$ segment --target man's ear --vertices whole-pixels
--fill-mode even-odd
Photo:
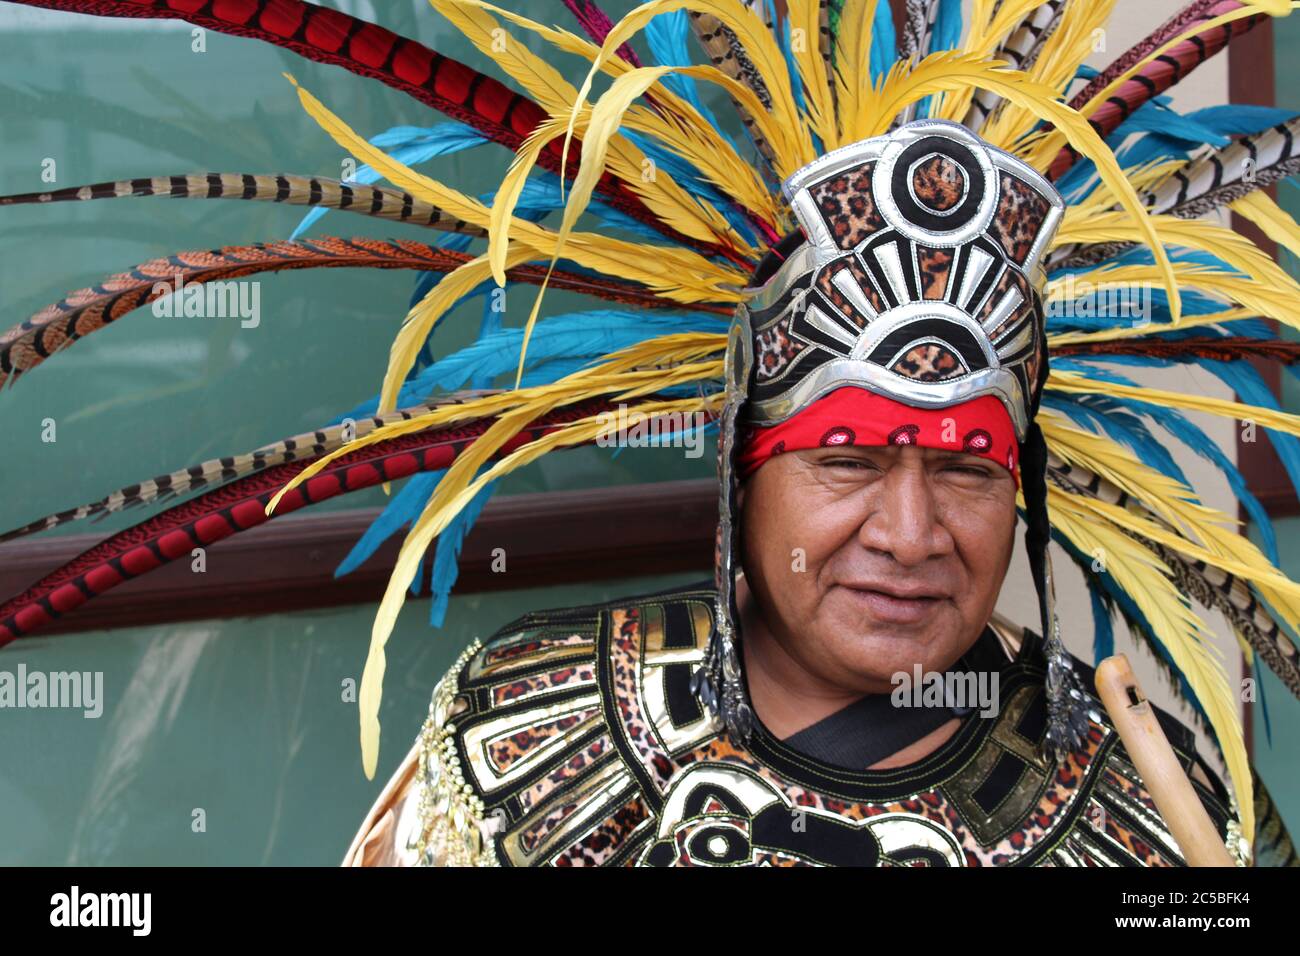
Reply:
[[[747,486],[747,482],[739,486],[736,497],[736,505],[738,509],[743,509]]]

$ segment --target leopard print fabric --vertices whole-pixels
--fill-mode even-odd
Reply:
[[[891,366],[891,370],[915,380],[928,382],[947,380],[964,374],[966,370],[957,356],[943,346],[932,343],[925,343],[912,348]]]
[[[999,241],[1009,257],[1019,265],[1025,262],[1039,233],[1039,227],[1049,208],[1047,200],[1033,191],[1027,184],[1003,171],[1000,178],[1001,189],[998,205],[989,229]]]
[[[936,155],[921,163],[912,174],[912,191],[917,200],[924,206],[943,213],[953,208],[961,201],[967,187],[966,178],[959,166],[945,157]]]
[[[871,178],[875,163],[868,163],[843,173],[813,187],[810,192],[835,241],[840,248],[847,250],[853,249],[866,238],[884,227],[885,221],[872,199]]]

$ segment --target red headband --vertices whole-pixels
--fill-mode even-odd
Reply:
[[[841,445],[869,446],[908,445],[960,451],[983,457],[1008,469],[1019,487],[1017,440],[1011,419],[1002,402],[988,394],[949,407],[930,409],[914,407],[863,388],[846,386],[829,393],[786,421],[774,426],[751,429],[743,440],[738,459],[740,480],[748,479],[768,459],[783,452]]]

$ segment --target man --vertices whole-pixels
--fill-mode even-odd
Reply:
[[[717,584],[594,606],[531,614],[463,654],[437,687],[422,735],[368,817],[347,856],[351,864],[650,865],[1183,865],[1182,855],[1090,687],[1090,670],[1060,646],[1046,549],[1045,452],[1034,418],[1047,369],[1038,261],[1060,219],[1061,199],[1041,175],[955,124],[924,120],[830,153],[789,177],[784,190],[802,227],[762,263],[733,330],[720,452],[723,491]],[[1013,550],[1017,489],[1023,492],[1043,625],[1041,633],[1012,626],[993,614]],[[1239,826],[1225,787],[1196,754],[1192,732],[1162,712],[1160,722],[1219,834],[1238,860],[1245,856]],[[918,678],[940,694],[901,689]]]
[[[714,586],[526,617],[466,654],[437,687],[425,732],[353,844],[351,862],[620,863],[1179,863],[1182,858],[1059,633],[1047,546],[1053,535],[1087,579],[1099,649],[1111,644],[1114,617],[1159,660],[1223,754],[1230,793],[1195,758],[1187,729],[1163,722],[1225,846],[1259,863],[1296,861],[1288,837],[1250,765],[1239,696],[1205,640],[1207,610],[1300,698],[1300,584],[1190,489],[1165,443],[1183,442],[1226,474],[1272,552],[1269,518],[1229,456],[1184,411],[1260,425],[1294,464],[1300,419],[1270,406],[1256,363],[1295,364],[1298,352],[1261,318],[1300,328],[1300,285],[1247,237],[1204,216],[1226,209],[1294,248],[1300,226],[1262,190],[1300,169],[1300,121],[1269,110],[1203,110],[1182,117],[1163,94],[1287,3],[1192,3],[1129,47],[1105,24],[1114,62],[1090,62],[1109,7],[1086,0],[974,5],[964,26],[961,2],[892,4],[866,0],[821,3],[641,5],[611,25],[600,12],[574,10],[593,44],[480,0],[435,0],[434,6],[515,84],[512,88],[416,41],[304,0],[225,4],[20,0],[104,16],[181,18],[375,78],[454,118],[388,155],[302,87],[298,98],[324,132],[394,188],[294,175],[174,174],[0,197],[0,206],[150,195],[314,205],[437,231],[431,242],[337,237],[176,253],[71,294],[0,335],[0,385],[10,382],[157,295],[158,285],[340,264],[421,269],[418,300],[396,336],[380,394],[318,430],[143,481],[0,535],[6,541],[100,514],[202,490],[66,562],[0,606],[0,646],[38,631],[114,586],[291,510],[415,474],[344,563],[354,568],[397,528],[410,525],[373,626],[357,701],[363,771],[376,770],[386,642],[434,539],[433,593],[448,596],[464,531],[500,478],[550,452],[608,437],[600,420],[625,402],[660,415],[720,416],[720,539]],[[504,145],[517,157],[490,203],[409,169],[401,158]],[[991,617],[1019,508],[1040,611],[1034,632]],[[598,310],[501,323],[501,289],[541,284],[601,300]],[[1123,367],[1171,365],[1209,370],[1259,405],[1144,386]],[[452,308],[475,295],[491,296],[477,341],[451,356],[429,337]],[[581,88],[512,34],[591,59]],[[1055,309],[1046,340],[1044,272]],[[685,52],[693,33],[710,65]],[[726,94],[706,105],[702,83]]]

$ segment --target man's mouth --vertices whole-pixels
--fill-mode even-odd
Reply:
[[[913,624],[923,622],[946,596],[930,588],[909,588],[892,585],[872,584],[845,584],[844,589],[871,617],[881,622],[897,624]]]

